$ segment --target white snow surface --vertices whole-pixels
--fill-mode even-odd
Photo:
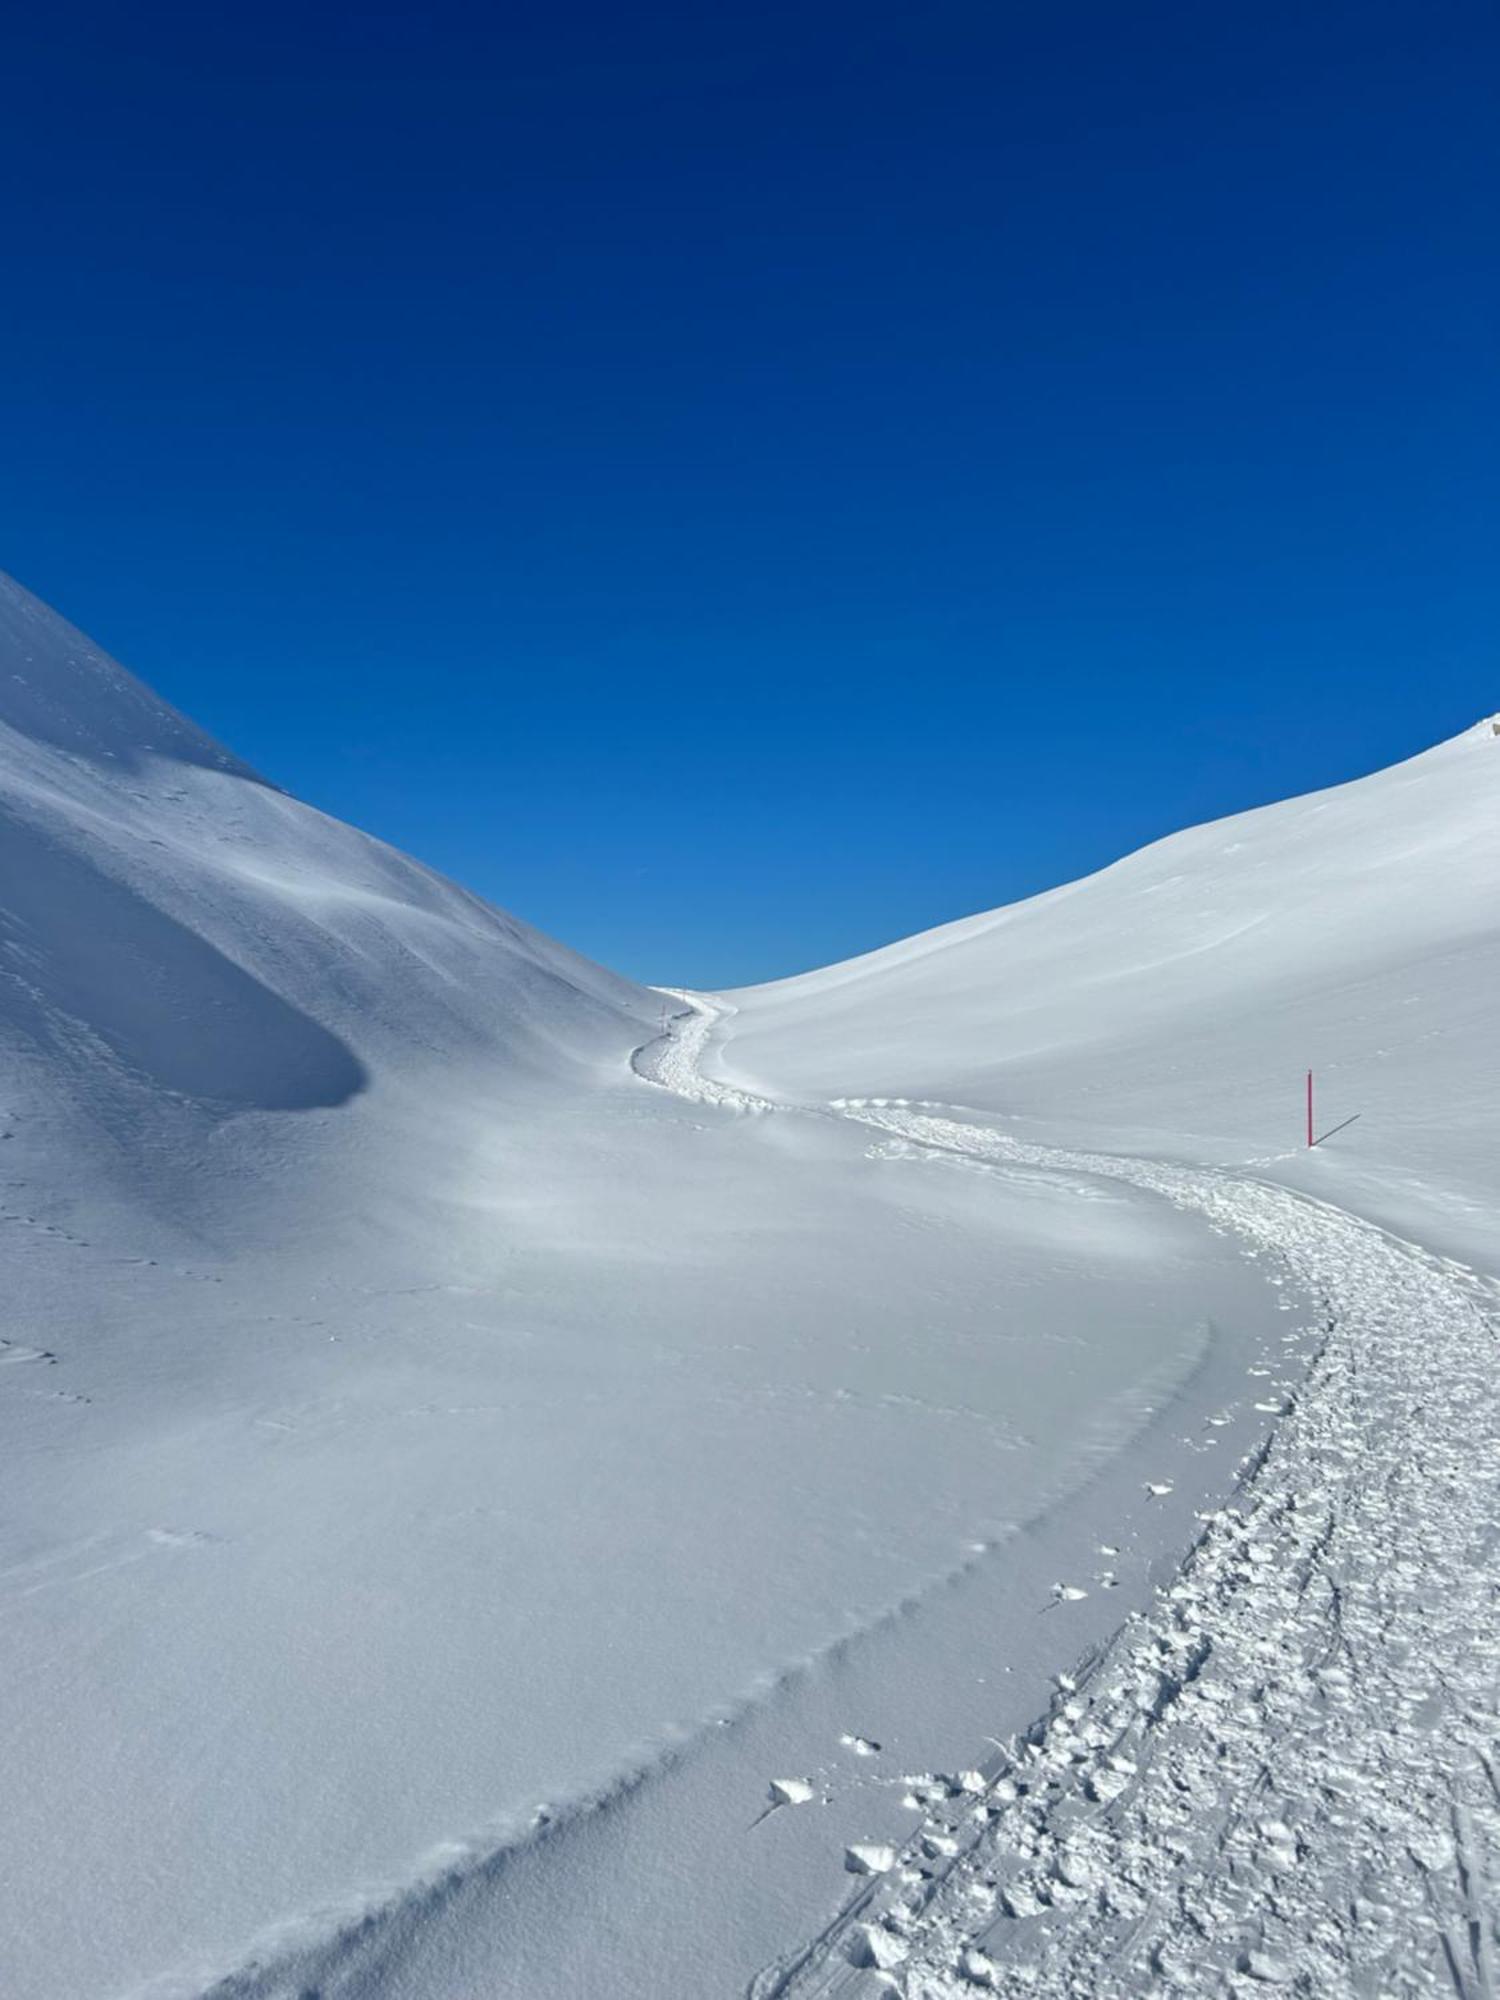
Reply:
[[[1493,1019],[1499,744],[1488,726],[1389,774],[1169,841],[1086,883],[822,974],[722,999],[628,983],[259,779],[15,585],[0,581],[0,1619],[1,1992],[18,2000],[168,1995],[685,2000],[732,1994],[1207,1991],[1491,1992],[1494,1979],[1494,1288]],[[1299,1071],[1324,1075],[1323,1123],[1362,1116],[1310,1155],[1297,1149]]]
[[[1352,783],[1175,834],[1085,879],[804,976],[730,995],[737,1008],[726,1076],[778,1096],[894,1095],[962,1104],[1003,1116],[1007,1130],[1029,1139],[1224,1164],[1275,1158],[1279,1175],[1443,1248],[1500,1263],[1500,1068],[1491,1057],[1500,969],[1500,738],[1492,718],[1406,762]],[[1304,1147],[1303,1076],[1315,1071],[1317,1133],[1350,1123],[1309,1156]]]

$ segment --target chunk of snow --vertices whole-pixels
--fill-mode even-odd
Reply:
[[[816,1789],[810,1782],[799,1778],[782,1778],[771,1781],[769,1789],[773,1802],[778,1805],[796,1805],[810,1802],[816,1795]]]
[[[883,1843],[856,1843],[847,1847],[845,1853],[845,1868],[847,1872],[858,1874],[879,1874],[887,1872],[896,1865],[897,1853],[894,1847]]]

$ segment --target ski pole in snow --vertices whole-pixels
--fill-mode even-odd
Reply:
[[[1313,1072],[1308,1070],[1306,1080],[1307,1145],[1310,1150],[1315,1145],[1314,1130],[1313,1085]]]

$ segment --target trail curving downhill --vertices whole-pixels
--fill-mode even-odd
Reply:
[[[722,1001],[680,993],[690,1011],[635,1057],[639,1075],[687,1098],[733,1109],[846,1118],[908,1148],[1118,1178],[1150,1191],[1286,1263],[1325,1304],[1325,1341],[1302,1381],[1259,1405],[1277,1420],[1268,1444],[1230,1504],[1212,1514],[1176,1581],[1059,1692],[1025,1739],[979,1766],[983,1786],[936,1778],[925,1788],[923,1823],[889,1866],[864,1876],[825,1931],[755,1979],[751,2000],[955,2000],[987,1991],[1098,2000],[1153,1994],[1445,1995],[1484,2000],[1500,1992],[1496,1889],[1500,1863],[1500,1319],[1495,1282],[1336,1208],[1247,1173],[1027,1145],[953,1108],[880,1099],[789,1105],[705,1076],[704,1057],[733,1014]]]

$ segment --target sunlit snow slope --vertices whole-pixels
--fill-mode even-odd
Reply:
[[[1000,1112],[1019,1137],[1236,1163],[1304,1148],[1303,1074],[1315,1070],[1318,1135],[1354,1119],[1308,1159],[1279,1162],[1278,1171],[1437,1244],[1500,1259],[1500,1069],[1493,1055],[1500,999],[1500,732],[1490,719],[1408,762],[1352,783],[1173,835],[1083,880],[804,976],[738,993],[722,1074],[794,1097],[890,1093]]]
[[[602,970],[390,849],[270,787],[13,582],[0,577],[0,838],[5,863],[0,1000],[6,1086],[28,1117],[65,1129],[78,1149],[72,1170],[86,1183],[112,1165],[130,1193],[201,1199],[205,1138],[244,1114],[328,1111],[383,1085],[392,1069],[440,1068],[483,1051],[520,1078],[597,1063],[656,1014],[656,997]]]
[[[919,1764],[1035,1708],[1057,1659],[1050,1581],[1107,1523],[1123,1543],[1117,1589],[1076,1605],[1062,1650],[1108,1631],[1266,1420],[1240,1408],[1214,1456],[1179,1442],[1287,1325],[1277,1294],[1234,1248],[1143,1190],[1055,1171],[957,1172],[838,1118],[757,1111],[672,1094],[631,1064],[660,1028],[663,998],[617,978],[255,776],[20,589],[0,584],[0,1409],[0,1993],[13,2000],[256,1992],[648,2000],[734,1992],[826,1909],[828,1842],[893,1837],[901,1793],[853,1741]],[[773,1777],[828,1783],[829,1804],[757,1825]],[[1005,1632],[1004,1705],[980,1642]],[[1146,1498],[1140,1454],[1173,1495]]]

